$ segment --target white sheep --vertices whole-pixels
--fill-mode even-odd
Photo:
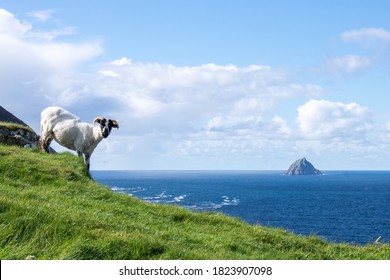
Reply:
[[[41,112],[41,129],[40,148],[48,153],[50,144],[53,139],[61,145],[69,149],[74,150],[81,156],[84,155],[84,161],[86,168],[88,174],[89,172],[91,155],[96,147],[102,139],[108,137],[113,127],[119,128],[118,121],[99,117],[94,119],[93,124],[98,123],[101,125],[95,126],[80,121],[80,118],[60,107],[48,107]]]

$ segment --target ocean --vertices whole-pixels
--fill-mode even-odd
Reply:
[[[314,176],[285,176],[282,171],[92,171],[92,178],[117,192],[125,193],[151,203],[175,204],[196,211],[215,211],[239,218],[251,224],[285,229],[296,234],[309,235],[315,235],[332,242],[347,243],[363,245],[377,241],[384,243],[390,243],[390,171],[324,171],[324,175]]]

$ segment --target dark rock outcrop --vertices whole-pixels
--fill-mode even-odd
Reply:
[[[14,145],[26,147],[36,147],[39,136],[26,124],[21,120],[5,109],[0,105],[0,142],[9,145]]]
[[[0,105],[0,143],[11,145],[15,145],[23,147],[39,147],[39,137],[32,128],[31,128],[21,120],[5,109]],[[49,150],[50,153],[56,153],[56,151],[50,147]]]
[[[28,127],[24,128],[22,126],[14,127],[10,125],[4,125],[0,124],[0,143],[3,143],[9,145],[15,145],[25,147],[36,147],[37,145],[37,141],[39,140],[39,136],[32,130],[31,131]]]
[[[303,158],[298,160],[293,163],[289,168],[285,174],[286,175],[322,175],[321,171],[317,169],[308,161],[307,161],[305,157]]]

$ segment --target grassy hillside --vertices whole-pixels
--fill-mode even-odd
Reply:
[[[6,128],[11,130],[15,130],[19,129],[24,130],[28,132],[33,132],[33,131],[30,127],[20,124],[15,123],[5,122],[0,121],[0,128]]]
[[[48,155],[35,150],[0,145],[0,259],[24,259],[31,255],[39,259],[390,259],[390,245],[370,245],[363,247],[328,243],[315,237],[306,237],[294,235],[283,230],[249,225],[237,219],[218,214],[192,212],[179,207],[150,204],[124,194],[115,193],[85,176],[83,164],[80,158],[70,154]]]

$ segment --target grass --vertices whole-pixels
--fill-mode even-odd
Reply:
[[[30,127],[20,124],[13,123],[9,122],[1,122],[0,120],[0,128],[6,128],[10,130],[16,130],[20,129],[29,132],[35,132]]]
[[[29,255],[39,259],[222,259],[385,259],[390,259],[390,244],[369,244],[365,246],[357,246],[329,243],[314,236],[306,237],[293,234],[283,230],[249,225],[238,219],[215,213],[194,212],[175,206],[150,204],[124,194],[116,193],[86,177],[82,159],[67,153],[54,155],[42,153],[37,150],[0,145],[0,259],[26,259]]]

